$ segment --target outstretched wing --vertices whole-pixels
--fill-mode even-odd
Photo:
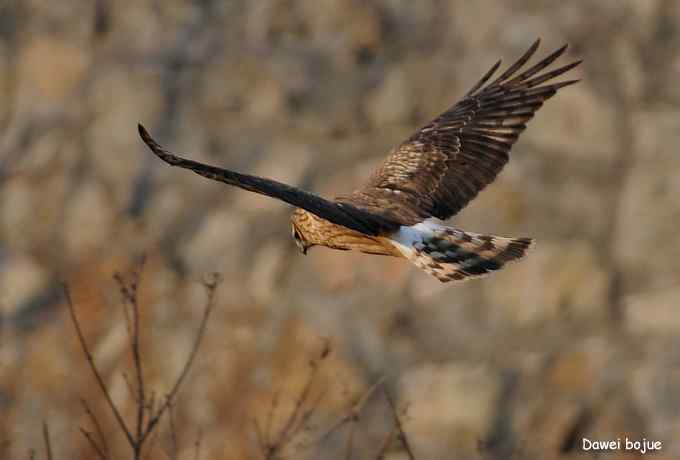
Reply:
[[[521,58],[491,83],[486,84],[500,66],[499,60],[467,94],[463,99],[417,132],[391,152],[387,160],[372,176],[363,188],[340,200],[371,212],[384,215],[405,225],[412,225],[429,217],[445,219],[457,213],[487,185],[492,182],[509,159],[509,152],[528,122],[540,107],[561,88],[577,82],[573,80],[550,84],[542,84],[578,66],[581,60],[548,72],[538,74],[565,52],[565,45],[522,73],[517,74],[539,47],[538,39]]]
[[[143,126],[139,123],[138,128],[140,136],[153,153],[170,165],[188,169],[202,176],[250,191],[278,199],[306,210],[333,223],[370,235],[376,235],[397,229],[399,224],[380,215],[375,215],[365,210],[360,209],[349,203],[332,202],[309,192],[272,180],[260,177],[243,174],[189,160],[175,155],[160,146],[149,134]]]

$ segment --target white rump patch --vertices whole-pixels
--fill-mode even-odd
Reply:
[[[424,245],[423,240],[428,240],[434,236],[434,232],[444,230],[445,226],[441,225],[441,220],[434,218],[429,218],[422,222],[411,226],[401,226],[398,231],[391,235],[390,239],[395,247],[408,259],[412,259],[415,254],[414,246],[417,244]]]

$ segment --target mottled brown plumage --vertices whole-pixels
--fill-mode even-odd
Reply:
[[[579,80],[543,84],[579,65],[578,61],[547,72],[540,73],[565,52],[566,45],[520,73],[540,44],[538,39],[521,58],[493,81],[488,82],[501,65],[499,60],[460,101],[395,148],[362,188],[332,201],[276,181],[202,164],[173,155],[154,141],[143,127],[139,126],[140,136],[155,154],[171,165],[190,169],[203,176],[284,201],[297,207],[292,216],[292,235],[303,254],[312,246],[319,245],[342,250],[358,250],[366,253],[404,257],[443,281],[460,280],[484,275],[524,256],[533,243],[529,238],[508,238],[470,233],[441,225],[439,221],[455,215],[486,186],[493,181],[509,159],[510,150],[537,110],[560,89]]]

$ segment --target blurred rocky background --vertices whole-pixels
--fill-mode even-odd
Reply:
[[[211,271],[223,274],[214,311],[195,365],[173,410],[175,437],[164,419],[146,458],[192,458],[198,442],[201,458],[263,458],[255,426],[279,430],[299,399],[325,337],[332,347],[312,383],[313,413],[282,459],[409,459],[409,454],[393,433],[394,421],[384,391],[393,396],[415,459],[540,459],[593,457],[581,451],[581,439],[645,438],[664,442],[657,459],[680,458],[680,84],[680,3],[672,0],[587,1],[277,0],[111,0],[75,1],[5,0],[0,9],[0,459],[43,457],[42,421],[49,423],[54,459],[96,458],[79,429],[95,430],[80,401],[87,400],[100,420],[113,458],[130,458],[128,448],[93,380],[69,319],[61,283],[68,283],[85,334],[115,402],[132,418],[134,403],[123,376],[129,374],[128,338],[113,273],[128,273],[145,253],[140,290],[146,378],[159,397],[169,390],[189,352],[206,298],[200,282]],[[135,124],[142,121],[163,145],[198,160],[271,177],[332,196],[357,187],[391,147],[460,98],[499,57],[508,65],[538,37],[544,38],[539,57],[569,42],[566,58],[586,60],[575,73],[583,81],[549,101],[516,146],[507,169],[453,222],[471,231],[538,238],[538,247],[526,260],[484,280],[444,285],[402,260],[317,249],[302,257],[290,237],[288,205],[224,186],[166,166],[149,153],[138,138]],[[331,431],[363,395],[367,396],[358,417]],[[632,453],[616,452],[606,458],[636,458]]]

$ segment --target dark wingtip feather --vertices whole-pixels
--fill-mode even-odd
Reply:
[[[519,85],[529,88],[534,87],[547,81],[557,77],[578,66],[583,60],[579,60],[566,65],[551,71],[535,77],[531,79],[524,80],[523,79]]]
[[[159,144],[155,141],[144,127],[144,126],[138,123],[138,132],[140,137],[147,146],[154,154],[167,163],[176,166],[181,165],[187,161],[167,151]]]
[[[469,96],[473,94],[486,83],[491,76],[497,71],[503,61],[499,59],[486,73],[468,92],[465,96]]]
[[[146,129],[145,128],[141,123],[138,123],[138,132],[141,139],[150,147],[150,142],[153,143],[153,140]]]
[[[526,62],[535,54],[540,44],[541,40],[539,37],[520,58],[500,75],[500,76],[489,85],[490,88],[502,82],[511,76],[526,64]]]
[[[529,57],[535,53],[535,52],[539,47],[542,40],[539,36],[532,44],[529,48],[525,54],[525,55],[529,55]]]
[[[571,79],[573,80],[569,80],[562,82],[556,83],[550,86],[556,91],[566,86],[570,86],[581,81],[581,79]]]
[[[138,132],[140,137],[153,153],[160,156],[164,156],[166,152],[164,152],[162,148],[151,136],[142,124],[138,122]]]
[[[531,77],[536,74],[550,65],[560,57],[565,52],[568,47],[568,44],[563,45],[563,46],[552,53],[527,70],[504,83],[506,83],[510,85],[522,83],[526,81]]]
[[[569,45],[570,44],[566,43],[565,44],[553,53],[554,55],[555,53],[557,58],[558,57],[560,56],[568,49]]]

